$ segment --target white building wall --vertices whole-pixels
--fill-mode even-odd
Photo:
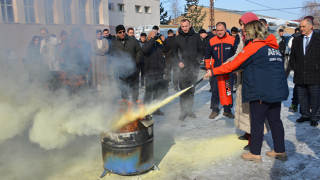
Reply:
[[[160,13],[159,0],[109,0],[109,3],[113,3],[114,5],[114,9],[113,11],[109,11],[110,18],[109,19],[110,23],[111,33],[115,34],[115,27],[120,24],[124,25],[126,28],[131,27],[137,26],[154,25],[159,25],[160,23]],[[125,11],[123,12],[118,11],[118,4],[124,4],[125,6]],[[151,13],[146,13],[144,9],[146,6],[151,8]],[[136,12],[136,5],[141,6],[142,10],[142,12]]]
[[[25,19],[24,4],[23,0],[13,0],[14,16],[14,22],[12,23],[2,22],[1,9],[0,10],[0,43],[6,42],[13,51],[17,54],[20,61],[24,58],[26,58],[28,44],[29,44],[33,36],[40,36],[40,29],[44,27],[48,29],[50,34],[54,34],[60,39],[60,31],[64,30],[71,34],[71,29],[78,26],[83,32],[85,40],[90,41],[95,38],[95,29],[104,29],[108,28],[113,35],[115,35],[115,27],[120,24],[123,24],[126,28],[142,25],[156,25],[160,23],[160,19],[159,0],[102,0],[99,8],[100,24],[94,24],[93,9],[93,0],[87,0],[86,13],[87,24],[80,24],[79,13],[79,0],[72,0],[71,8],[72,24],[65,24],[64,21],[63,0],[54,0],[54,24],[46,24],[44,5],[44,0],[34,0],[35,23],[26,23]],[[121,3],[125,5],[125,12],[119,12],[117,8],[117,3]],[[135,5],[139,5],[142,6],[142,13],[137,13],[135,10]],[[144,6],[151,6],[151,13],[144,13]],[[108,4],[113,2],[115,6],[113,11],[109,11]]]

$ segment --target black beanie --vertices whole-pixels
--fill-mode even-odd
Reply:
[[[117,33],[122,30],[126,31],[125,30],[125,27],[122,25],[118,25],[116,28],[116,33]]]
[[[200,33],[198,34],[207,33],[206,30],[202,29],[198,32]]]

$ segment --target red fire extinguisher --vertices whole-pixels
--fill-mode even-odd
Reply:
[[[227,105],[233,104],[232,103],[232,92],[230,84],[229,74],[223,74],[225,75],[221,75],[217,76],[218,88],[219,90],[220,102],[222,106]]]

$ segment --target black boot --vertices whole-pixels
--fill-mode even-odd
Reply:
[[[246,145],[244,148],[244,150],[250,151],[250,145]]]
[[[183,121],[183,119],[184,121],[187,116],[187,113],[183,111],[181,111],[179,118],[179,120]]]

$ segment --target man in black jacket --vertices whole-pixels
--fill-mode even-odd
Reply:
[[[173,48],[173,57],[174,61],[178,64],[180,69],[179,76],[179,85],[182,90],[189,87],[196,83],[199,71],[200,61],[204,57],[205,48],[201,39],[200,35],[195,32],[191,25],[189,20],[183,19],[180,24],[179,35],[175,37]],[[192,118],[196,118],[196,115],[192,112],[192,108],[194,99],[195,88],[194,87],[183,93],[180,97],[180,103],[181,113],[178,120],[184,120],[188,116]],[[182,58],[180,59],[178,55],[179,50]]]
[[[116,38],[110,34],[108,29],[104,29],[103,32],[103,38],[106,38],[109,42],[110,45],[110,41],[111,42]]]
[[[286,43],[286,41],[283,35],[284,34],[284,30],[282,28],[281,30],[280,28],[279,33],[281,40],[279,43],[279,50],[283,58],[285,58]]]
[[[145,76],[144,61],[144,57],[143,55],[140,63],[138,67],[139,71],[141,75],[141,87],[144,88],[145,84]],[[139,43],[141,47],[142,48],[146,42],[147,37],[146,33],[141,33]]]
[[[173,87],[175,91],[179,91],[178,86],[178,67],[176,63],[172,61],[172,51],[173,47],[171,47],[171,50],[166,53],[165,54],[166,69],[165,70],[165,78],[169,85],[169,82],[171,82],[171,71],[173,71]],[[175,37],[175,35],[172,29],[169,29],[167,33],[168,33],[167,41],[169,42],[171,46],[173,46]]]
[[[171,47],[167,40],[166,40],[164,36],[159,37],[162,43],[161,45],[157,38],[155,38],[155,35],[157,35],[157,31],[151,31],[148,36],[148,40],[144,45],[142,48],[142,51],[144,55],[145,66],[146,80],[146,91],[144,99],[144,103],[147,104],[151,102],[152,96],[153,95],[153,100],[158,100],[163,95],[164,95],[167,85],[167,84],[163,77],[165,68],[166,67],[165,62],[163,55],[163,53],[170,51]],[[153,113],[156,115],[164,115],[164,113],[160,111],[160,109]]]
[[[120,91],[121,89],[122,98],[128,100],[128,85],[132,90],[132,102],[135,103],[138,101],[139,91],[139,72],[138,68],[136,68],[139,64],[143,55],[141,49],[139,42],[132,36],[128,36],[125,32],[125,28],[123,25],[119,25],[116,27],[117,37],[113,42],[110,52],[113,57],[116,57],[118,62],[113,62],[115,69],[119,75],[120,82],[119,83]],[[133,62],[127,62],[123,59],[129,59]],[[133,67],[131,67],[133,63]]]
[[[199,31],[200,38],[201,36],[202,42],[203,42],[205,47],[207,46],[207,44],[210,40],[212,38],[215,36],[213,33],[209,32],[207,34],[206,30],[202,29]]]
[[[301,35],[293,40],[290,57],[290,65],[294,72],[294,82],[297,87],[299,103],[301,104],[302,116],[296,122],[300,123],[311,120],[311,126],[317,126],[320,118],[320,56],[319,52],[320,46],[320,35],[312,31],[313,27],[313,21],[307,18],[301,21],[300,26]],[[309,97],[310,95],[311,113],[309,107]]]
[[[232,27],[231,30],[231,35],[238,41],[236,42],[240,42],[240,40],[239,31],[237,27]]]

